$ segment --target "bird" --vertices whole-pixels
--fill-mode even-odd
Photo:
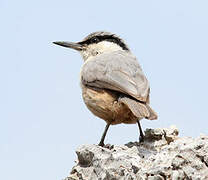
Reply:
[[[105,145],[104,141],[110,125],[114,125],[123,123],[126,124],[138,124],[140,134],[139,137],[139,142],[144,142],[144,135],[141,127],[140,120],[144,118],[150,120],[157,119],[157,114],[150,106],[150,88],[149,83],[141,68],[137,59],[132,53],[124,40],[117,35],[113,33],[105,31],[98,31],[90,34],[81,41],[77,42],[59,41],[53,42],[54,44],[68,48],[74,49],[80,53],[84,61],[80,74],[80,84],[82,91],[82,96],[85,104],[90,111],[96,116],[102,119],[106,122],[106,125],[100,141],[98,145],[104,147]]]

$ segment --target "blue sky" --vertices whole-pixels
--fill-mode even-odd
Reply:
[[[85,106],[82,100],[79,84],[79,72],[83,62],[80,55],[75,51],[56,46],[51,42],[60,40],[79,41],[93,31],[104,30],[116,33],[124,39],[138,59],[151,85],[151,105],[160,117],[157,121],[142,120],[143,129],[148,128],[167,127],[174,124],[180,129],[180,136],[188,136],[197,137],[202,133],[207,134],[207,118],[206,114],[208,97],[207,73],[208,61],[208,20],[207,1],[180,0],[170,1],[161,0],[155,1],[109,1],[73,1],[65,0],[57,1],[41,0],[31,1],[21,0],[17,1],[7,0],[0,0],[0,31],[1,37],[0,50],[0,80],[1,84],[0,93],[0,140],[0,179],[8,179],[35,180],[48,179],[52,180],[63,179],[70,171],[76,159],[75,149],[82,144],[98,144],[106,122],[92,115]],[[106,140],[107,143],[120,144],[138,140],[138,129],[136,125],[118,125],[110,127]]]

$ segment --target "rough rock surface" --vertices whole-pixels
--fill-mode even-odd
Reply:
[[[83,145],[77,149],[76,153],[78,157],[77,164],[73,167],[69,176],[64,180],[97,180],[132,180],[136,179],[141,180],[159,180],[168,179],[179,180],[186,179],[201,180],[208,179],[208,136],[202,135],[198,138],[184,137],[178,137],[178,131],[176,127],[173,126],[169,128],[149,129],[145,131],[145,143],[131,142],[124,145],[115,145],[109,149],[100,147],[96,145]]]

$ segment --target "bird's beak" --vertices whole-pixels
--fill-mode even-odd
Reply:
[[[84,47],[82,47],[84,46],[78,43],[70,42],[60,41],[56,41],[58,42],[53,42],[54,44],[69,48],[71,48],[79,51],[83,50]]]

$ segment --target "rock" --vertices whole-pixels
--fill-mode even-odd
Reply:
[[[208,179],[208,136],[202,135],[197,138],[183,137],[179,138],[178,136],[179,132],[175,126],[169,128],[147,129],[145,132],[145,142],[141,143],[135,142],[130,142],[124,145],[115,145],[108,149],[95,145],[84,145],[79,147],[76,152],[78,157],[78,163],[73,167],[71,172],[65,180],[106,180],[167,180],[197,179],[202,180]]]
[[[78,157],[78,161],[80,166],[90,166],[92,162],[94,155],[95,154],[91,151],[87,150],[87,149],[83,151],[82,149],[85,149],[85,146],[80,147],[79,149],[77,149],[76,153]]]

